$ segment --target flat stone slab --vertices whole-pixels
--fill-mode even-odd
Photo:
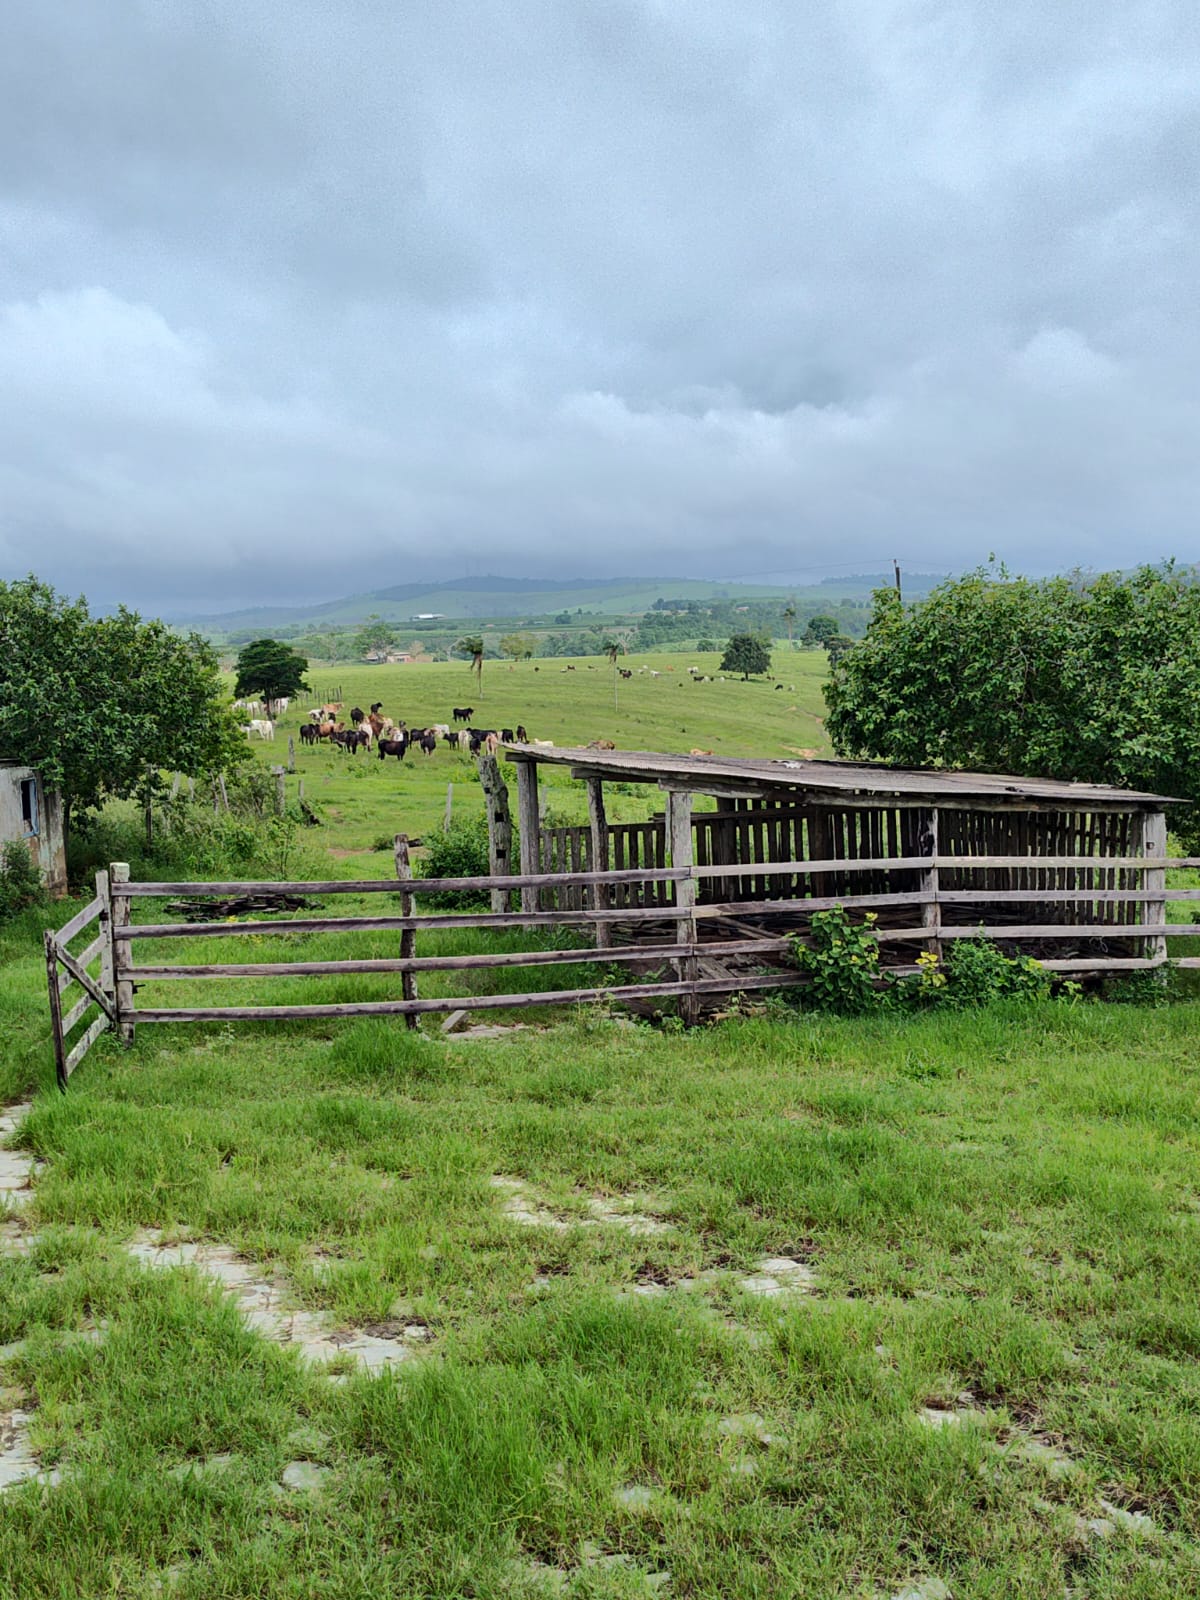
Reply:
[[[771,1431],[762,1415],[752,1411],[751,1413],[734,1414],[721,1419],[717,1425],[717,1432],[726,1437],[753,1440],[765,1446],[777,1445],[784,1442],[784,1435]]]
[[[38,1460],[29,1443],[30,1413],[20,1408],[4,1413],[0,1411],[0,1492],[37,1477],[40,1469]]]
[[[800,1298],[812,1292],[816,1286],[815,1275],[807,1264],[797,1259],[785,1257],[766,1257],[757,1263],[752,1274],[738,1280],[738,1287],[744,1292],[758,1297],[788,1300]]]
[[[224,1245],[189,1240],[166,1246],[157,1230],[147,1230],[135,1235],[126,1247],[132,1257],[155,1271],[190,1265],[211,1279],[234,1301],[245,1324],[268,1340],[298,1349],[304,1360],[323,1365],[346,1358],[372,1374],[411,1359],[429,1339],[429,1330],[422,1324],[402,1324],[372,1329],[339,1328],[326,1314],[294,1307],[283,1280],[262,1275],[261,1269]]]
[[[312,1461],[303,1459],[288,1463],[283,1470],[281,1481],[284,1488],[296,1493],[310,1493],[320,1490],[331,1475],[332,1469]]]

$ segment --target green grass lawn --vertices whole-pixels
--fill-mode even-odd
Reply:
[[[0,1411],[25,1410],[30,1444],[58,1478],[0,1492],[0,1596],[242,1596],[627,1596],[1172,1596],[1200,1594],[1200,1209],[1194,1007],[1068,1006],[850,1024],[807,1016],[738,1017],[691,1036],[612,1020],[599,1008],[485,1042],[443,1042],[383,1021],[246,1028],[142,1027],[132,1052],[102,1040],[62,1098],[50,1089],[35,917],[3,936],[5,1053],[0,1102],[42,1088],[15,1141],[42,1162],[24,1219],[0,1243]],[[399,1369],[337,1381],[247,1326],[217,1286],[194,1268],[151,1271],[129,1258],[126,1241],[145,1228],[230,1247],[300,1307],[347,1331],[414,1323],[426,1341]],[[805,1293],[761,1296],[764,1257],[789,1259]],[[318,1484],[306,1492],[280,1487],[286,1466],[301,1460]]]
[[[764,680],[715,682],[720,656],[692,652],[627,657],[621,664],[636,675],[617,684],[618,708],[614,710],[613,668],[598,658],[485,664],[481,697],[466,662],[315,669],[309,675],[315,688],[326,688],[326,678],[341,685],[347,722],[350,708],[382,701],[385,713],[412,726],[450,722],[453,706],[475,706],[475,725],[500,729],[523,724],[531,737],[569,746],[609,737],[621,748],[684,752],[697,747],[728,756],[793,756],[800,751],[832,754],[824,729],[821,687],[827,672],[825,653],[774,649],[775,675]],[[453,783],[455,816],[483,814],[474,760],[440,745],[434,757],[411,752],[402,764],[361,753],[352,759],[330,746],[304,747],[297,739],[308,701],[303,697],[279,721],[274,742],[249,741],[253,756],[270,764],[286,762],[287,735],[295,739],[297,775],[288,782],[288,798],[294,798],[298,779],[324,822],[319,843],[338,852],[347,876],[372,876],[379,870],[369,853],[374,841],[401,831],[418,837],[443,821],[448,783]],[[642,820],[662,805],[662,793],[644,786],[608,787],[606,796],[612,821]],[[563,771],[543,770],[548,805],[566,820],[583,820],[587,811],[582,789]],[[686,671],[694,665],[715,681],[694,685]],[[643,665],[661,674],[656,678],[637,672]]]
[[[494,1039],[454,1041],[388,1021],[141,1028],[131,1051],[102,1038],[61,1097],[52,1086],[39,930],[71,915],[65,904],[0,928],[0,1107],[36,1095],[0,1163],[38,1162],[28,1203],[0,1221],[0,1600],[175,1596],[188,1600],[689,1596],[1128,1600],[1200,1595],[1200,1206],[1196,1008],[1068,1004],[850,1022],[769,1009],[690,1033],[612,1018],[604,1007],[524,1014],[526,1026]],[[463,665],[347,670],[346,705],[377,699],[411,723],[447,719],[451,705],[475,702],[481,724],[517,722],[561,745],[612,736],[621,746],[766,755],[821,749],[819,655],[796,655],[775,679],[797,687],[634,678],[613,716],[611,672],[486,668],[481,702]],[[458,810],[480,809],[474,765],[445,752],[400,767],[298,749],[298,765],[324,824],[307,832],[308,859],[333,876],[388,876],[373,839],[438,826],[451,780]],[[142,942],[137,957],[215,961],[395,954],[394,933]],[[394,980],[354,976],[144,985],[138,1003],[357,999],[395,989]],[[345,1344],[327,1369],[271,1335],[285,1317],[328,1338],[410,1342],[402,1362],[372,1375]],[[423,934],[419,952],[517,949],[531,934]],[[212,1275],[218,1257],[273,1300],[253,1326]],[[206,1250],[194,1266],[144,1266],[129,1245]],[[587,982],[591,967],[523,970],[522,988]],[[614,793],[611,815],[642,817],[661,802],[653,790]],[[31,1451],[44,1475],[4,1486],[6,1458]],[[462,992],[459,974],[421,977],[423,995]],[[258,759],[284,759],[293,713]],[[579,799],[556,778],[550,804],[566,813]],[[472,973],[474,991],[503,988],[505,973]]]

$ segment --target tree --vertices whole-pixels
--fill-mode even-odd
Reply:
[[[459,639],[453,647],[453,654],[470,658],[470,670],[475,673],[477,681],[477,693],[482,697],[482,670],[484,659],[485,645],[481,635],[469,635]]]
[[[514,632],[501,637],[499,647],[502,654],[514,661],[531,659],[534,653],[537,641],[534,635],[521,632]]]
[[[812,617],[808,622],[802,642],[808,647],[826,646],[830,641],[841,634],[841,628],[837,618],[826,614]]]
[[[838,633],[825,642],[829,663],[831,668],[835,667],[845,654],[855,646],[855,640],[849,636]]]
[[[766,642],[762,638],[750,633],[734,634],[728,641],[721,663],[721,671],[726,672],[741,672],[745,682],[751,674],[757,675],[769,672],[771,667],[771,654]]]
[[[274,702],[283,697],[292,697],[308,686],[304,679],[309,661],[290,646],[274,639],[260,639],[244,646],[237,658],[234,694],[238,698],[261,695],[269,709]]]
[[[393,626],[377,614],[371,614],[354,636],[354,650],[356,655],[363,657],[385,653],[399,644],[399,635]]]
[[[85,600],[69,601],[33,576],[0,586],[0,758],[35,765],[47,786],[62,791],[66,827],[73,812],[98,806],[108,797],[132,798],[159,787],[159,768],[198,778],[225,770],[246,758],[245,743],[227,706],[214,651],[197,633],[181,636],[159,621],[148,621],[122,607],[110,617],[92,619]]]
[[[1193,838],[1200,834],[1200,587],[1193,572],[1146,566],[1129,575],[1029,580],[983,570],[937,586],[928,597],[906,608],[891,588],[877,590],[867,636],[840,660],[826,688],[829,731],[839,753],[918,766],[941,765],[1113,784],[1182,797],[1193,804],[1190,816],[1173,813],[1173,822]]]
[[[786,629],[790,648],[793,643],[793,633],[797,615],[797,611],[794,599],[789,598],[782,611],[782,616]]]
[[[607,635],[603,641],[601,649],[608,659],[613,669],[614,710],[618,710],[618,690],[619,682],[617,665],[619,656],[626,651],[627,646],[625,638],[621,636]]]

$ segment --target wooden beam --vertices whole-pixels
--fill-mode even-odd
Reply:
[[[511,873],[512,829],[508,791],[501,774],[499,764],[494,755],[479,757],[478,766],[480,783],[484,794],[488,829],[490,875],[497,879]],[[504,887],[493,886],[489,892],[492,912],[506,912],[509,908],[510,891]]]
[[[669,790],[667,794],[666,813],[666,835],[673,869],[685,868],[688,874],[675,884],[677,943],[693,946],[697,940],[696,909],[696,886],[692,873],[694,865],[692,818],[693,795],[690,791]],[[680,1007],[685,1023],[694,1024],[698,1014],[694,991],[697,975],[695,960],[689,957],[675,963],[680,983],[690,983],[693,987],[691,993],[681,994]]]
[[[540,875],[541,858],[540,843],[540,820],[538,802],[538,772],[536,762],[520,759],[516,762],[518,796],[518,821],[521,876],[528,877]],[[521,911],[527,914],[538,912],[538,886],[526,884],[521,886]]]
[[[56,931],[54,936],[60,949],[80,932],[94,921],[105,907],[103,902],[98,896],[77,913],[61,928]]]
[[[940,962],[942,956],[941,929],[941,912],[939,900],[938,834],[939,828],[939,815],[936,807],[930,807],[921,814],[918,833],[920,844],[931,860],[921,877],[921,893],[927,897],[922,914],[922,923],[928,931],[927,951]]]
[[[605,873],[609,871],[609,834],[604,801],[603,781],[599,776],[586,779],[591,839],[591,859],[593,870]],[[608,883],[596,883],[592,889],[592,909],[607,910],[611,904]],[[611,934],[607,923],[597,922],[595,940],[597,948],[603,948],[611,942]]]
[[[1142,852],[1148,858],[1165,858],[1167,851],[1167,818],[1161,810],[1143,813],[1138,820]],[[1145,904],[1143,918],[1146,924],[1164,923],[1166,919],[1165,891],[1166,875],[1164,868],[1155,867],[1146,871],[1143,880],[1145,889],[1154,897]],[[1156,961],[1165,960],[1167,955],[1166,936],[1148,932],[1142,953],[1148,959]]]
[[[402,978],[402,995],[405,1000],[410,1001],[417,999],[417,983],[413,965],[415,953],[415,930],[406,927],[400,934],[400,951]],[[402,884],[412,880],[408,838],[403,833],[394,836],[394,861],[397,878]],[[411,893],[402,892],[400,897],[401,913],[411,919],[413,906]],[[406,1019],[409,1029],[415,1029],[418,1025],[418,1019],[413,1013],[407,1013]]]
[[[55,1060],[56,1078],[60,1091],[65,1091],[68,1075],[65,1058],[63,1038],[65,1030],[63,1026],[61,999],[58,977],[58,948],[54,934],[47,929],[44,933],[44,950],[46,963],[52,1039]]]
[[[109,882],[112,895],[111,919],[112,949],[112,966],[114,985],[114,1021],[122,1045],[129,1046],[134,1042],[135,1026],[134,1018],[133,955],[127,939],[134,931],[131,926],[131,900],[120,891],[129,884],[129,868],[127,863],[112,863],[109,872]]]

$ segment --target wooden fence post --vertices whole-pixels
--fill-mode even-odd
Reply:
[[[603,793],[603,780],[597,776],[586,780],[591,834],[592,871],[609,871],[609,838]],[[609,910],[611,901],[608,884],[597,884],[592,887],[591,905],[594,910]],[[608,948],[611,944],[611,925],[605,921],[598,921],[595,926],[595,948]]]
[[[1167,903],[1165,898],[1166,882],[1166,871],[1164,867],[1146,868],[1142,873],[1144,890],[1147,894],[1162,897],[1145,900],[1142,909],[1143,922],[1149,926],[1163,925],[1166,921]],[[1151,859],[1161,859],[1167,856],[1167,820],[1164,812],[1146,812],[1140,814],[1140,853]],[[1144,939],[1143,957],[1159,962],[1165,962],[1168,954],[1166,935],[1156,934]]]
[[[289,774],[294,774],[296,769],[295,764],[295,746],[294,737],[289,734],[288,741],[288,755],[287,770]]]
[[[286,785],[285,770],[282,765],[276,765],[271,768],[275,778],[275,807],[276,815],[282,817],[286,810]]]
[[[55,1059],[56,1079],[60,1091],[65,1093],[67,1086],[62,1020],[62,1006],[59,984],[56,937],[52,931],[46,930],[44,934],[44,946],[46,962],[52,1039]]]
[[[131,920],[131,905],[129,897],[119,892],[130,880],[130,869],[127,863],[112,863],[109,872],[111,899],[110,939],[117,1033],[123,1045],[133,1045],[135,1026],[133,1019],[134,1001],[132,977],[132,947],[129,941],[118,938],[120,931],[128,927]]]
[[[226,786],[224,773],[217,774],[217,781],[221,802],[226,813],[229,813],[230,808]]]
[[[933,900],[921,906],[921,923],[927,934],[926,949],[935,955],[940,963],[943,952],[941,937],[941,905],[939,899],[939,868],[937,862],[939,843],[938,811],[935,807],[919,814],[918,834],[920,853],[932,857],[930,866],[921,873],[919,887],[921,891],[933,895]]]
[[[512,869],[511,862],[512,829],[507,786],[503,782],[497,759],[493,755],[480,757],[478,767],[481,786],[484,793],[487,811],[489,850],[489,876],[509,875]],[[509,890],[494,887],[490,892],[491,910],[497,914],[509,911]]]
[[[692,812],[692,793],[685,791],[671,790],[667,792],[666,811],[666,828],[672,867],[689,869],[687,877],[675,882],[677,942],[694,946],[697,940],[697,925],[695,915],[696,885],[690,871],[693,865]],[[693,1024],[699,1013],[694,989],[680,997],[680,1009],[685,1023]],[[694,985],[696,978],[695,958],[690,956],[677,961],[678,981]]]
[[[518,813],[520,868],[522,875],[536,875],[541,871],[540,822],[538,800],[538,772],[536,763],[528,760],[517,760]],[[521,911],[535,914],[539,908],[539,891],[535,886],[521,889]]]
[[[397,834],[394,838],[394,856],[396,876],[403,883],[411,880],[413,875],[409,854],[409,841],[405,834]],[[415,929],[403,929],[400,936],[400,956],[402,960],[412,960],[415,954]],[[407,970],[401,974],[402,995],[405,1001],[417,1000],[417,980],[414,972]],[[408,917],[413,915],[413,895],[402,890],[400,897],[401,916]],[[418,1015],[408,1011],[405,1015],[406,1026],[412,1031],[419,1027]]]
[[[108,872],[101,870],[95,874],[96,897],[104,903],[98,917],[102,933],[106,936],[100,959],[99,986],[116,1006],[116,996],[114,972],[113,945],[111,936],[112,904]]]

